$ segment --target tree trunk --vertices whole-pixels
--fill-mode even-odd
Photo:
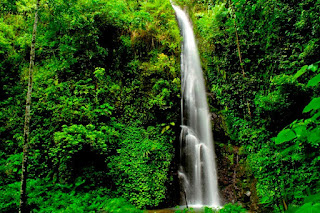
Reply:
[[[31,47],[30,56],[30,64],[29,68],[28,85],[28,90],[26,100],[25,120],[24,129],[24,138],[23,149],[22,170],[21,179],[20,200],[19,213],[23,213],[28,212],[26,202],[27,202],[26,187],[27,178],[28,174],[27,170],[28,162],[28,148],[30,137],[29,139],[30,131],[30,125],[31,115],[30,113],[32,88],[33,78],[33,73],[35,57],[35,44],[37,27],[38,17],[39,0],[37,0],[35,15],[33,30]]]
[[[238,55],[240,63],[240,66],[242,71],[242,75],[245,76],[244,66],[243,65],[241,53],[239,39],[237,28],[236,19],[235,9],[233,7],[231,1],[229,2],[231,3],[229,3],[232,10],[233,15],[234,23],[236,38],[237,47],[238,51]]]
[[[235,10],[232,6],[231,0],[230,2],[230,6],[232,10],[233,14],[235,31],[236,36],[236,40],[238,52],[239,62],[240,60],[240,65],[242,72],[243,77],[245,77],[245,72],[242,60],[241,51],[240,46],[238,33],[237,29],[236,18]],[[248,100],[246,101],[249,117],[251,118],[252,115],[251,114],[250,105],[248,101]]]
[[[245,76],[244,66],[243,65],[241,53],[239,41],[239,37],[238,35],[236,22],[236,18],[234,18],[234,22],[235,28],[236,38],[238,51],[238,55],[240,63],[240,64],[242,71],[242,75]]]

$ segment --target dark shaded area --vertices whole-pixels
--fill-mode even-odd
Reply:
[[[71,164],[69,168],[71,169],[71,176],[70,180],[72,184],[77,178],[81,178],[82,181],[85,181],[84,188],[86,189],[90,189],[102,186],[107,187],[113,184],[109,182],[109,178],[107,177],[108,167],[106,161],[106,157],[93,150],[89,145],[85,145],[79,152],[75,153],[71,160]]]

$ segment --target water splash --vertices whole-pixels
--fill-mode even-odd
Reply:
[[[182,127],[180,139],[180,155],[181,163],[179,175],[185,195],[182,197],[183,203],[181,204],[195,207],[207,206],[220,208],[220,200],[218,191],[217,176],[215,161],[215,157],[213,141],[210,118],[207,101],[203,75],[200,63],[200,59],[191,23],[186,13],[177,6],[173,5],[180,28],[181,34],[183,38],[181,58],[182,97],[181,101],[182,109]]]

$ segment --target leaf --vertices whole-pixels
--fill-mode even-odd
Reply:
[[[281,144],[285,142],[290,141],[295,138],[296,138],[296,134],[290,129],[285,129],[283,130],[279,133],[275,139],[275,144]]]
[[[317,75],[308,81],[307,87],[309,87],[316,86],[320,81],[320,74]]]
[[[166,126],[162,129],[161,134],[162,134],[170,128],[170,126]]]
[[[320,204],[319,203],[315,203],[317,204],[314,204],[313,208],[314,212],[315,212],[319,213],[320,211]]]
[[[83,178],[79,177],[75,180],[75,186],[77,187],[81,185],[86,181],[81,179]]]
[[[302,136],[303,134],[304,133],[305,133],[307,128],[306,125],[300,125],[298,126],[297,126],[294,128],[293,129],[296,134],[296,135],[298,138]]]
[[[312,64],[308,66],[308,70],[311,70],[313,72],[317,71],[318,67],[318,65],[316,64]]]
[[[263,204],[267,204],[271,202],[270,199],[271,198],[267,196],[263,196],[260,200],[260,203]]]
[[[280,153],[282,156],[287,156],[290,152],[295,151],[299,149],[299,145],[297,144],[293,144],[295,145],[290,146],[284,150]]]
[[[296,212],[297,213],[310,213],[314,212],[310,209],[312,209],[312,203],[307,203],[305,204],[299,208]]]
[[[305,198],[304,203],[313,202],[313,203],[318,202],[320,202],[320,193],[316,193],[318,194],[311,195]]]
[[[307,71],[308,65],[303,66],[294,76],[294,79],[296,79],[300,77],[302,75]]]
[[[306,203],[297,210],[296,213],[318,213],[320,210],[320,205],[318,204],[312,205],[312,203]]]
[[[320,97],[312,99],[310,103],[304,108],[303,113],[304,113],[308,112],[312,110],[316,110],[320,108]]]
[[[289,209],[284,213],[295,213],[299,208],[300,207],[294,206],[290,206]]]
[[[303,159],[303,155],[296,153],[292,154],[291,157],[292,161],[302,161]]]
[[[308,142],[312,143],[310,144],[318,145],[320,141],[320,127],[318,127],[309,132],[308,137]]]
[[[320,112],[319,112],[314,115],[312,115],[314,116],[309,119],[312,121],[316,121],[320,116]]]

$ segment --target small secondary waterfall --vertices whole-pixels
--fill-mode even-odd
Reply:
[[[198,207],[204,206],[219,207],[220,203],[217,180],[217,175],[215,161],[215,157],[213,141],[210,118],[207,101],[203,75],[200,63],[200,59],[191,23],[186,13],[177,6],[172,5],[175,11],[178,22],[183,39],[181,58],[182,96],[181,102],[182,108],[182,127],[180,139],[180,155],[181,163],[179,171],[179,176],[184,190],[183,203],[189,206]]]

